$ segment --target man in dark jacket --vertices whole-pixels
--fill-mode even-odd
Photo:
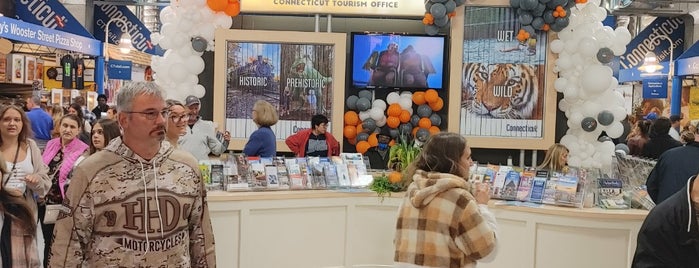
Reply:
[[[697,209],[699,205],[699,180],[694,176],[687,181],[685,187],[651,210],[645,220],[638,234],[637,245],[632,265],[635,268],[657,267],[690,268],[699,267],[699,233]]]
[[[681,189],[685,184],[687,179],[699,172],[699,141],[699,135],[695,134],[695,140],[688,143],[684,146],[673,148],[667,151],[661,155],[658,161],[648,177],[646,184],[648,192],[651,198],[657,205]]]
[[[665,117],[660,117],[653,121],[651,126],[649,135],[650,139],[644,147],[642,152],[642,156],[654,159],[658,159],[662,153],[672,148],[677,147],[682,145],[680,142],[674,139],[669,135],[669,131],[671,126],[671,122],[669,118]]]

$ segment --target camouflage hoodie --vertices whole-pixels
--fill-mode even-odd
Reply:
[[[162,142],[160,150],[152,160],[147,161],[137,155],[117,137],[103,150],[87,158],[74,169],[71,184],[64,200],[64,209],[56,223],[50,259],[50,267],[215,267],[215,258],[213,234],[207,207],[205,190],[196,161],[191,155],[183,151],[173,149],[168,142]],[[150,212],[146,218],[144,211]]]

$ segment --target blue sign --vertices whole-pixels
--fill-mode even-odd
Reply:
[[[125,32],[130,34],[132,39],[132,44],[134,48],[140,51],[154,55],[161,55],[164,53],[160,47],[153,45],[150,38],[151,33],[141,21],[125,6],[119,6],[107,4],[94,5],[94,27],[95,37],[99,40],[105,40],[105,28],[107,24],[111,19],[115,19],[109,26],[109,36],[107,39],[108,43],[117,44],[121,34]]]
[[[619,57],[620,70],[619,75],[619,82],[640,81],[640,72],[637,68],[642,65],[647,52],[654,52],[657,56],[660,63],[669,61],[670,53],[670,42],[665,38],[658,38],[658,36],[668,36],[673,42],[673,58],[677,58],[684,51],[685,37],[684,39],[685,30],[684,21],[678,17],[670,18],[662,17],[658,17],[634,38],[627,46],[626,53]]]
[[[6,17],[0,17],[0,37],[18,41],[42,45],[81,53],[96,56],[101,55],[101,42],[97,40],[40,26]]]
[[[643,99],[660,98],[667,98],[668,84],[668,80],[665,78],[660,78],[656,79],[643,79]]]
[[[688,75],[699,74],[699,42],[695,43],[682,54],[676,61],[675,65],[677,70],[676,75],[681,76]]]
[[[17,19],[30,23],[48,28],[79,35],[84,37],[93,38],[93,37],[69,11],[58,0],[8,0],[10,1],[14,1],[16,5],[15,11]]]
[[[108,63],[108,78],[110,79],[131,80],[132,66],[132,62],[130,61],[110,60]]]

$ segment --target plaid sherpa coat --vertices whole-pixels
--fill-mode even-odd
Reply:
[[[471,184],[460,177],[454,175],[442,173],[430,173],[418,170],[413,178],[413,182],[409,187],[403,203],[400,208],[395,239],[395,262],[426,267],[475,267],[476,261],[486,256],[494,250],[496,241],[493,218],[485,219],[479,211],[479,207],[471,193]],[[489,221],[493,221],[490,226]]]

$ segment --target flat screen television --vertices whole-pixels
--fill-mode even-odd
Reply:
[[[351,33],[351,87],[356,88],[388,88],[411,89],[443,89],[445,85],[445,80],[447,57],[447,36],[436,36],[405,34],[363,33]]]

